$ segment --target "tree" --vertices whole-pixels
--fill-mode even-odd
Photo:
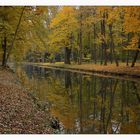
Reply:
[[[119,19],[119,15],[120,9],[116,7],[111,7],[108,11],[108,16],[107,23],[109,30],[109,35],[110,49],[111,62],[112,64],[113,59],[112,61],[113,56],[117,67],[118,65],[119,67],[119,64],[115,49],[115,45],[114,38],[114,36],[117,44],[118,41],[117,40],[118,36],[116,36],[115,38],[113,29],[119,31],[117,32],[121,32],[119,30],[119,26],[116,25],[119,25],[120,20]],[[115,28],[116,26],[117,28],[117,29]]]
[[[3,38],[5,39],[2,39],[2,43],[3,53],[4,51],[3,55],[2,66],[4,66],[5,68],[8,59],[10,55],[13,48],[14,44],[17,34],[19,27],[23,14],[25,7],[23,7],[22,12],[20,14],[19,20],[15,30],[15,31],[14,33],[15,24],[14,20],[11,19],[15,16],[17,16],[19,8],[15,9],[17,8],[10,7],[6,8],[8,7],[2,7],[1,19],[2,23],[1,28],[2,29],[1,32],[1,38]],[[9,48],[7,48],[7,38],[10,38],[11,44],[10,43]],[[6,10],[6,11],[4,14],[3,11],[5,8]],[[12,38],[11,36],[13,36],[13,40]]]
[[[78,42],[79,46],[79,57],[78,64],[81,64],[82,62],[82,57],[83,45],[82,41],[83,35],[83,30],[82,32],[83,28],[82,30],[83,26],[82,20],[83,18],[83,13],[82,12],[83,8],[81,6],[79,9],[79,18],[78,16],[79,22],[79,29],[78,38],[79,42],[78,40],[79,44]]]
[[[140,49],[140,30],[139,25],[140,27],[140,22],[139,17],[140,19],[140,12],[139,14],[140,7],[125,7],[124,10],[125,14],[124,23],[123,25],[126,33],[131,33],[132,35],[129,43],[127,47],[127,49],[131,50],[135,50],[136,52],[133,60],[132,63],[131,67],[134,67],[135,64],[138,57],[138,56]]]
[[[140,31],[139,27],[140,23],[139,19],[140,15],[138,11],[140,10],[139,7],[118,7],[114,6],[110,7],[77,6],[73,7],[67,6],[59,6],[53,7],[49,6],[45,7],[16,7],[12,6],[10,7],[6,7],[2,6],[0,9],[0,36],[1,40],[0,43],[1,47],[0,50],[0,54],[2,58],[2,65],[4,66],[8,60],[17,60],[15,61],[23,60],[40,61],[44,62],[47,56],[51,63],[56,61],[58,55],[61,61],[64,57],[64,63],[69,64],[73,61],[79,64],[82,64],[82,62],[91,62],[98,63],[99,60],[101,64],[107,65],[110,61],[111,65],[114,61],[117,67],[119,65],[119,59],[123,60],[126,64],[128,66],[131,59],[132,63],[131,66],[134,66],[138,58],[140,47],[139,43],[140,37]]]
[[[74,39],[74,34],[77,28],[77,22],[75,12],[75,8],[73,7],[62,7],[59,12],[56,16],[51,22],[50,26],[51,28],[51,32],[49,36],[49,42],[50,50],[54,52],[52,53],[55,53],[59,51],[63,48],[64,48],[65,60],[65,64],[70,64],[71,49],[73,48],[75,42]]]

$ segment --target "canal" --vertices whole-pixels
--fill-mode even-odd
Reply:
[[[48,101],[51,114],[57,117],[63,124],[65,129],[65,133],[74,134],[78,133],[79,134],[124,134],[128,133],[131,134],[140,133],[140,81],[136,79],[134,80],[128,78],[124,78],[108,77],[104,75],[91,74],[79,73],[81,72],[66,71],[59,69],[45,68],[36,66],[28,65],[22,65],[16,67],[16,72],[20,79],[23,85],[35,94],[35,95],[40,101],[44,102]]]

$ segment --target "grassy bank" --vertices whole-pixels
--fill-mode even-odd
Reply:
[[[38,134],[43,133],[47,134],[49,133],[53,133],[53,130],[50,126],[49,119],[49,114],[47,111],[43,110],[36,105],[33,99],[28,93],[20,84],[17,79],[16,75],[13,73],[11,71],[0,68],[0,134],[8,133],[11,134],[21,133],[24,134],[33,134],[31,133]]]
[[[100,74],[111,75],[128,76],[140,78],[140,66],[139,62],[135,67],[126,66],[126,64],[122,63],[121,63],[119,67],[116,67],[115,64],[110,64],[106,66],[97,64],[96,65],[94,64],[84,64],[80,65],[74,64],[69,65],[59,62],[54,64],[46,63],[28,63],[31,64],[45,67],[49,67],[58,68],[67,69],[79,71],[89,72],[93,73],[95,72]]]

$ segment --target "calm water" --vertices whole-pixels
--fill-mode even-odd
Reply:
[[[135,79],[132,80],[116,78],[111,78],[103,76],[91,75],[67,71],[52,69],[44,68],[28,65],[17,67],[16,71],[24,85],[25,86],[34,92],[34,94],[38,97],[41,102],[49,101],[50,105],[50,110],[53,115],[57,117],[63,124],[65,129],[65,133],[77,133],[96,134],[107,133],[112,134],[123,133],[121,134],[130,133],[140,133],[140,81]]]

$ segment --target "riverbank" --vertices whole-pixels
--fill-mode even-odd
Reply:
[[[136,78],[140,78],[140,64],[138,64],[134,67],[126,66],[126,64],[121,63],[119,67],[116,67],[115,64],[110,64],[107,66],[96,64],[97,65],[93,64],[85,64],[79,65],[75,64],[69,65],[61,63],[49,64],[51,63],[27,63],[30,64],[40,66],[46,67],[59,68],[60,68],[68,70],[73,70],[86,72],[95,73],[103,74],[107,75],[122,76],[128,76]]]
[[[49,112],[42,109],[36,104],[35,104],[34,100],[29,94],[21,85],[18,81],[18,80],[15,74],[9,69],[2,69],[0,66],[0,134],[45,134],[49,134],[53,133],[53,128],[51,128],[50,123],[50,119]]]

